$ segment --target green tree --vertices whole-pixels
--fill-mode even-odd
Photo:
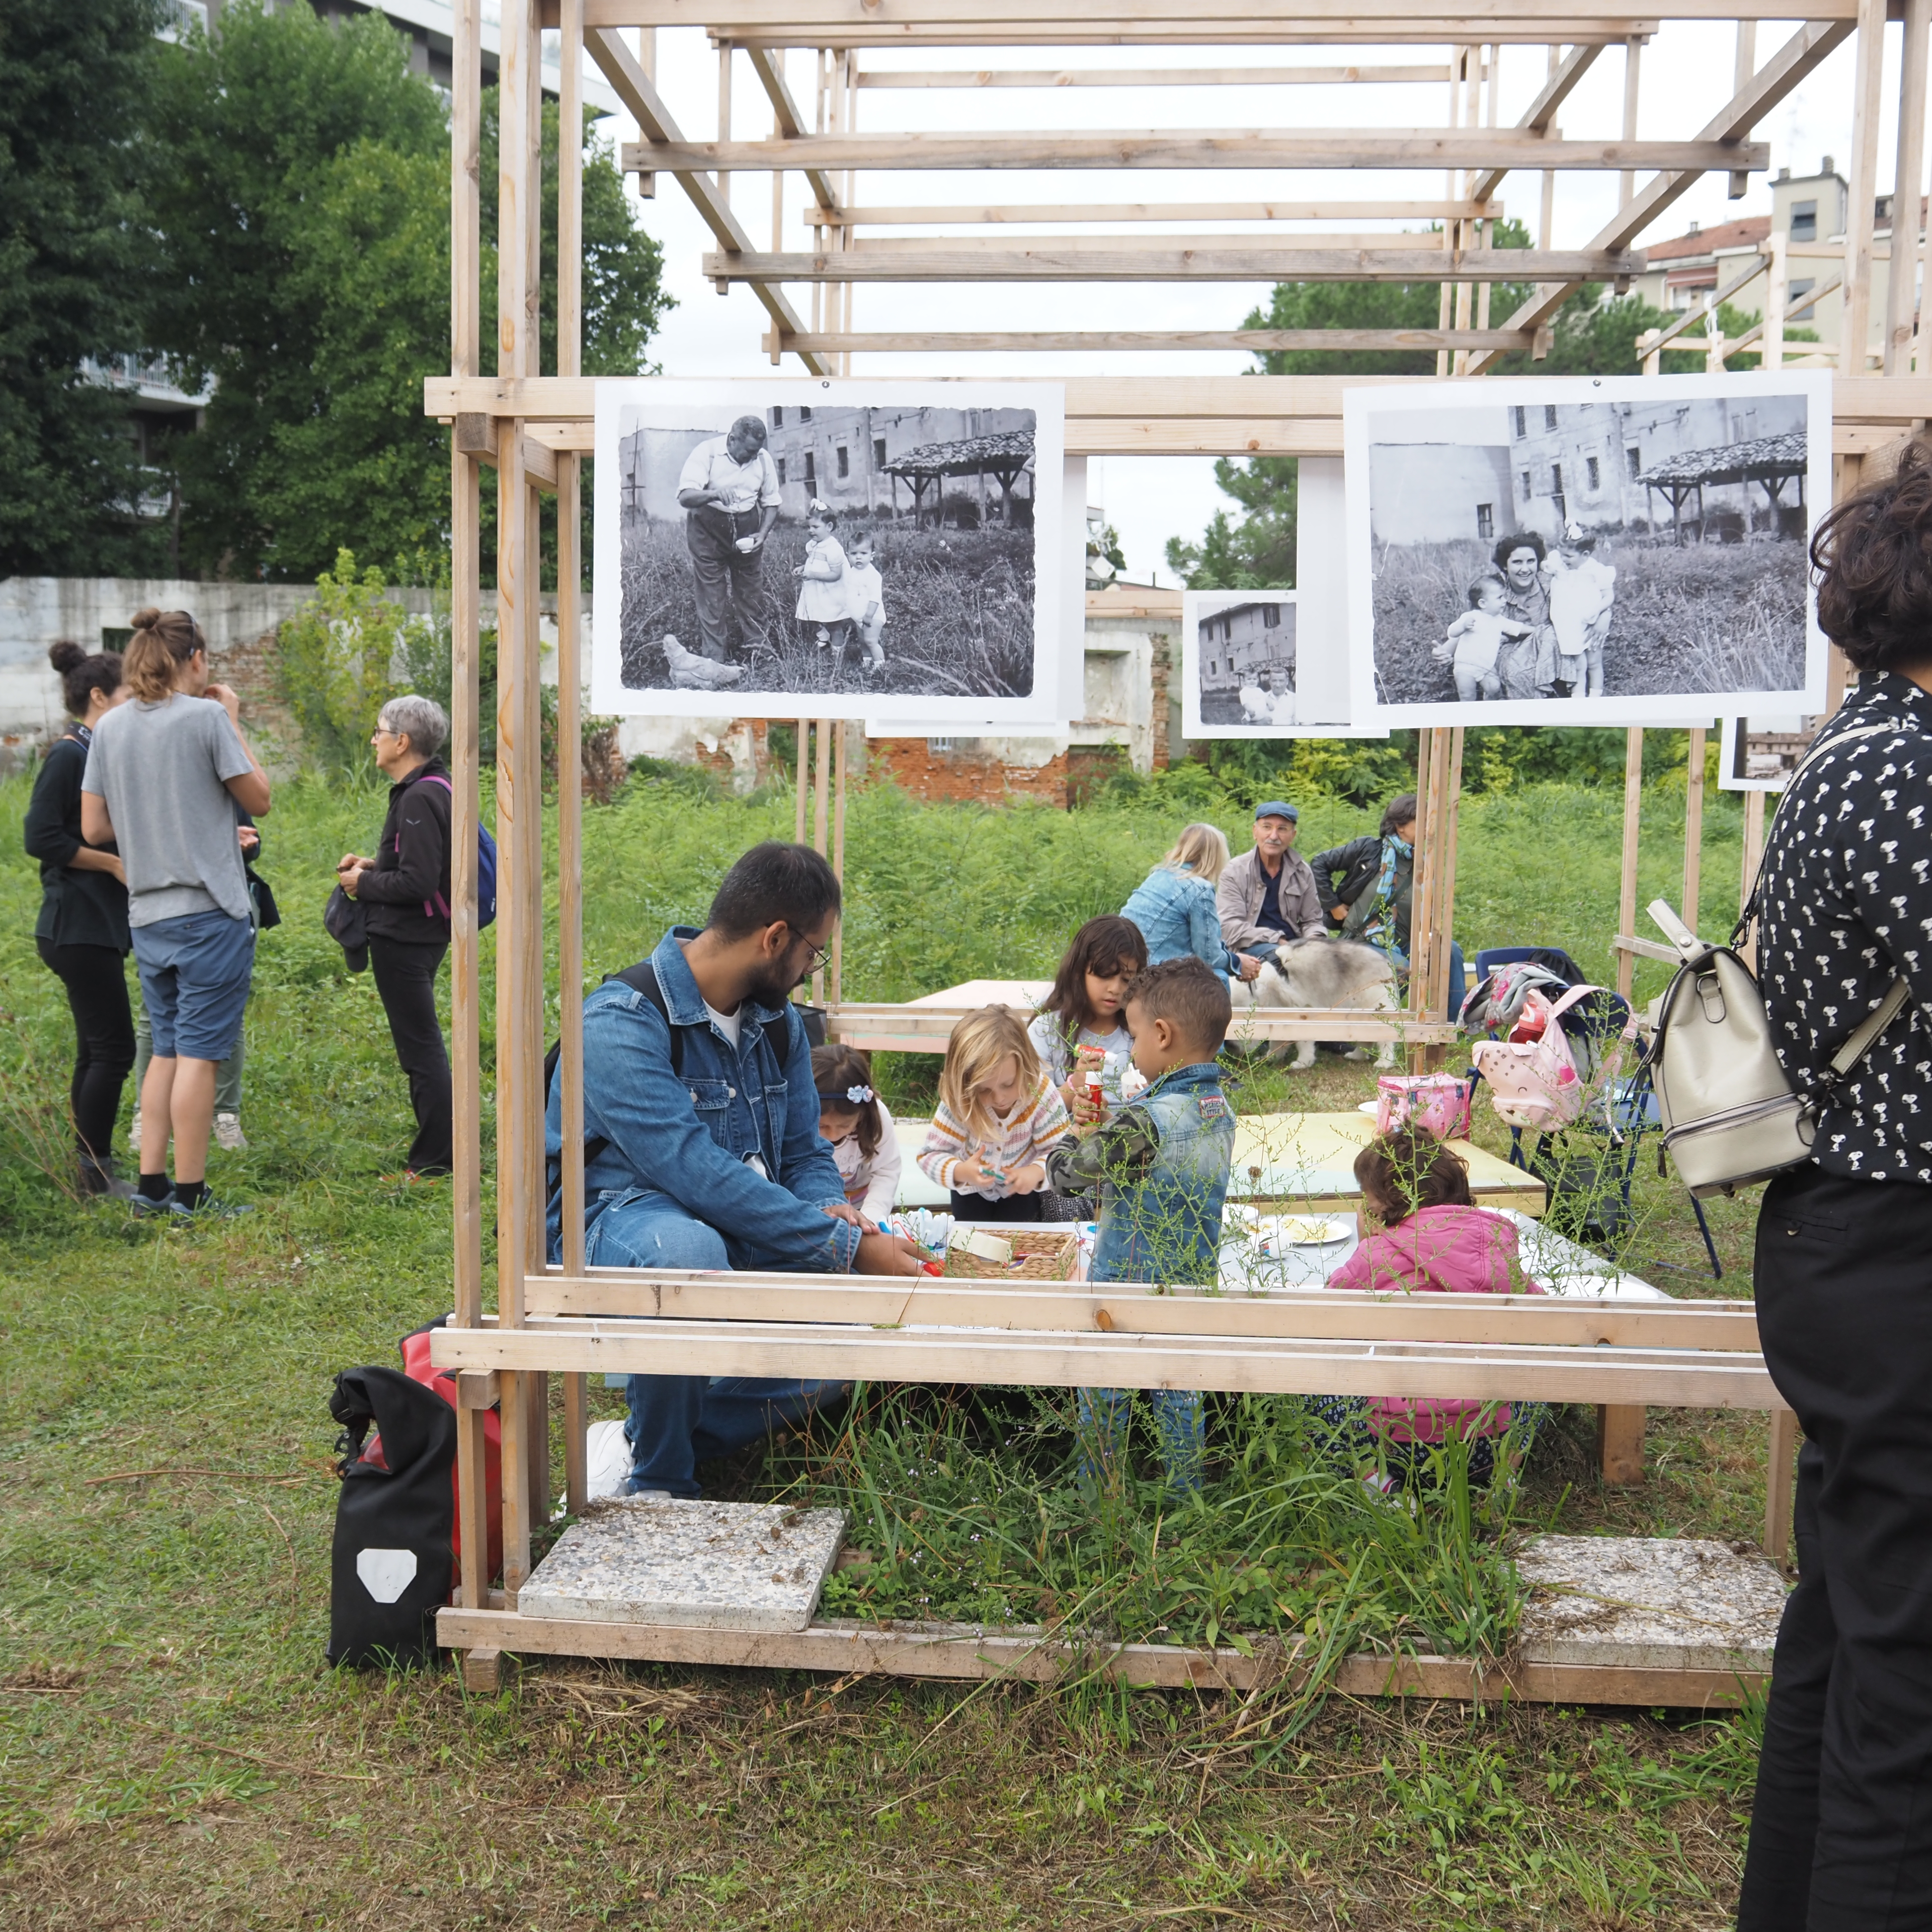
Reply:
[[[1258,458],[1237,461],[1224,458],[1216,460],[1216,485],[1240,506],[1240,521],[1232,520],[1226,510],[1216,510],[1198,544],[1170,538],[1166,551],[1168,567],[1191,589],[1293,588],[1294,583],[1298,470],[1295,458]]]
[[[161,562],[158,533],[139,530],[131,512],[146,488],[123,398],[82,374],[82,360],[146,346],[142,308],[148,270],[148,232],[142,217],[140,131],[147,120],[157,67],[160,0],[9,0],[0,10],[0,574],[140,572]]]

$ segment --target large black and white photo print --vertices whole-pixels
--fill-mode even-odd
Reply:
[[[1345,394],[1352,657],[1357,713],[1394,726],[1455,723],[1616,724],[1672,722],[1700,711],[1816,710],[1822,703],[1827,646],[1815,623],[1807,558],[1813,520],[1830,503],[1830,377],[1815,370],[1646,378],[1532,378],[1349,391]]]
[[[596,582],[592,701],[609,712],[858,718],[902,714],[1012,724],[1052,722],[1060,706],[1063,390],[1055,384],[872,382],[796,380],[700,382],[650,380],[598,384],[596,425]]]

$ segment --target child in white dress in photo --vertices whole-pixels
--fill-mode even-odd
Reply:
[[[836,535],[836,516],[824,502],[814,499],[809,507],[806,525],[808,538],[804,562],[794,571],[800,584],[796,613],[805,640],[823,650],[836,644],[841,651],[850,629],[848,570],[847,560]]]
[[[1472,580],[1467,592],[1472,608],[1450,624],[1445,638],[1432,653],[1438,662],[1450,663],[1459,701],[1499,699],[1503,694],[1498,661],[1504,640],[1528,635],[1528,627],[1508,616],[1505,608],[1508,589],[1501,576],[1486,572]]]
[[[1550,622],[1556,636],[1557,695],[1580,698],[1604,694],[1604,648],[1614,602],[1615,569],[1593,557],[1597,537],[1574,523],[1567,525],[1557,548],[1544,563],[1543,570],[1548,586]]]
[[[820,1135],[830,1144],[848,1204],[872,1223],[884,1225],[892,1212],[902,1175],[902,1159],[892,1117],[872,1087],[870,1055],[860,1049],[835,1043],[812,1048],[812,1076],[819,1103]]]
[[[886,660],[881,640],[885,620],[881,577],[876,565],[875,541],[869,532],[854,535],[846,574],[848,596],[848,612],[865,653],[860,668],[868,677],[882,668]]]

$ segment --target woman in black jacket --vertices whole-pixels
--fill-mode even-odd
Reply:
[[[375,859],[345,854],[337,870],[344,893],[364,905],[371,964],[400,1066],[407,1076],[418,1130],[406,1160],[405,1180],[449,1174],[453,1167],[453,1108],[450,1068],[436,1010],[435,981],[449,942],[451,784],[437,754],[448,736],[448,716],[433,700],[410,694],[384,704],[372,740],[377,766],[392,782],[388,809]]]
[[[76,643],[62,642],[51,647],[49,658],[62,680],[64,704],[73,722],[49,751],[37,778],[23,824],[26,851],[40,862],[44,898],[34,932],[39,956],[65,987],[76,1028],[76,1049],[70,1095],[80,1159],[80,1184],[84,1193],[128,1196],[133,1190],[115,1178],[110,1152],[123,1086],[135,1056],[135,1040],[124,962],[131,946],[124,871],[115,847],[91,848],[81,836],[81,788],[94,724],[127,695],[122,657],[116,653],[88,654]]]

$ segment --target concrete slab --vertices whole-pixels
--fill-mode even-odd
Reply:
[[[1544,1535],[1532,1539],[1516,1553],[1516,1568],[1532,1592],[1520,1628],[1520,1655],[1527,1662],[1657,1669],[1768,1670],[1787,1588],[1778,1572],[1760,1553],[1740,1553],[1726,1543],[1710,1540]]]
[[[758,1632],[796,1633],[806,1630],[843,1539],[845,1518],[836,1509],[622,1497],[593,1502],[533,1570],[519,1594],[518,1611],[531,1616]]]

